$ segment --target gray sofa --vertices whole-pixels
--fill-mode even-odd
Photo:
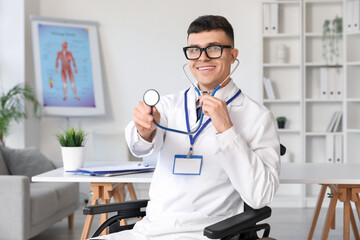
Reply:
[[[79,205],[79,188],[77,183],[35,183],[30,180],[32,176],[54,169],[53,163],[37,150],[33,148],[27,149],[12,149],[0,145],[0,191],[1,195],[0,200],[0,239],[13,240],[23,240],[28,239],[42,232],[55,223],[69,216],[69,228],[72,224],[73,213]]]

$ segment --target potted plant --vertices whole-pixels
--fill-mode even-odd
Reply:
[[[28,85],[17,84],[7,92],[2,92],[0,96],[0,143],[4,145],[4,137],[9,134],[10,125],[12,121],[19,122],[27,118],[27,114],[24,102],[28,101],[33,103],[33,109],[35,116],[38,116],[39,104],[33,91]]]
[[[285,118],[287,117],[281,116],[280,116],[276,118],[279,130],[280,129],[281,129],[285,128],[285,124],[287,119]]]
[[[84,146],[87,134],[82,128],[72,127],[56,134],[56,138],[61,146],[62,156],[64,171],[75,170],[79,168],[83,167],[84,159]]]
[[[339,58],[339,44],[340,40],[342,37],[343,26],[342,25],[342,18],[341,18],[337,16],[331,21],[327,19],[326,19],[323,24],[322,43],[323,47],[323,51],[322,55],[327,65],[335,60],[336,65],[340,64],[338,63]]]

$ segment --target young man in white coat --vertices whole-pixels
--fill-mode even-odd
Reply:
[[[252,100],[239,90],[232,79],[228,78],[214,96],[204,93],[199,97],[194,87],[172,95],[164,96],[153,110],[154,118],[151,114],[151,108],[140,101],[133,114],[134,121],[126,127],[126,140],[131,151],[137,158],[157,154],[158,158],[149,193],[150,199],[147,209],[147,215],[135,225],[134,229],[100,237],[106,239],[139,239],[143,240],[206,239],[203,235],[203,229],[207,226],[243,211],[244,202],[254,209],[268,205],[272,200],[279,185],[280,161],[280,144],[274,121],[274,117],[268,109]],[[191,23],[188,30],[187,46],[184,50],[192,75],[197,79],[197,88],[201,91],[212,91],[230,75],[231,67],[238,55],[238,51],[234,46],[234,36],[232,26],[223,16],[201,16]],[[204,114],[204,122],[210,121],[197,136],[193,135],[191,155],[201,163],[197,174],[187,173],[185,169],[181,169],[181,155],[187,156],[191,145],[189,136],[162,130],[154,125],[153,118],[162,125],[177,129],[195,129],[197,125],[196,105],[201,106]],[[174,169],[178,168],[177,163],[181,172],[174,173]],[[195,172],[198,165],[194,164]]]

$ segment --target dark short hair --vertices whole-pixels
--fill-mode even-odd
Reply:
[[[232,42],[233,45],[234,43],[234,34],[233,29],[231,25],[226,18],[222,16],[210,15],[205,15],[199,17],[192,22],[189,27],[187,32],[188,36],[188,38],[191,33],[198,33],[204,31],[219,30],[223,30],[227,36]]]

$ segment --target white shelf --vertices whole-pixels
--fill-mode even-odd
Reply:
[[[287,23],[286,32],[279,34],[262,36],[262,68],[263,76],[272,79],[276,100],[262,99],[264,104],[273,112],[275,117],[284,115],[288,120],[284,129],[278,129],[282,144],[286,146],[291,157],[290,162],[328,162],[327,150],[329,146],[330,136],[334,136],[337,142],[334,152],[342,145],[343,163],[360,163],[358,159],[353,157],[360,155],[360,149],[358,145],[360,141],[360,81],[360,31],[355,33],[346,33],[344,29],[338,42],[338,56],[323,53],[323,25],[326,20],[332,21],[337,16],[342,18],[345,25],[347,17],[346,0],[301,0],[299,7],[285,7],[281,9],[281,20]],[[316,186],[305,185],[297,194],[303,206],[309,206],[317,195]],[[340,124],[341,131],[335,132],[325,132],[335,112],[342,112],[342,118]],[[277,46],[282,44],[288,48],[288,64],[277,64]],[[333,99],[320,99],[324,84],[328,91],[333,91],[337,98]],[[294,200],[290,190],[286,189],[279,194],[282,199]],[[267,95],[264,87],[261,94],[264,99]],[[326,81],[320,81],[322,76],[328,76]],[[328,58],[328,63],[324,60],[324,56]],[[343,139],[340,145],[338,139]]]
[[[293,68],[300,67],[300,64],[284,64],[270,63],[266,63],[262,65],[264,66],[263,67],[269,68],[271,67],[286,68]]]
[[[324,4],[333,3],[342,3],[342,1],[340,0],[304,0],[305,3],[320,3]]]
[[[360,36],[360,31],[356,32],[347,32],[346,34],[349,36]]]
[[[325,63],[310,63],[309,62],[305,63],[305,66],[308,67],[321,67],[336,68],[341,68],[343,67],[342,64],[339,63],[338,65],[332,64],[333,65],[328,65]]]
[[[321,37],[322,39],[323,35],[321,32],[307,32],[306,34],[305,32],[305,37]],[[339,35],[342,37],[343,35],[344,34]]]
[[[262,101],[265,103],[286,103],[284,104],[290,103],[288,104],[296,103],[300,103],[300,100],[287,100],[277,99],[273,100],[265,99]]]
[[[360,133],[360,129],[347,129],[347,132],[350,133]]]
[[[351,66],[360,66],[360,62],[347,62],[346,65]]]
[[[343,135],[343,133],[341,132],[307,132],[306,131],[305,136],[320,136],[335,135]]]
[[[343,101],[340,99],[306,99],[305,101],[309,103],[340,103]]]
[[[360,98],[351,98],[347,99],[347,102],[356,102],[354,103],[359,102],[360,102]]]
[[[264,2],[263,0],[263,4],[273,3],[282,4],[298,4],[298,6],[301,2],[301,0],[290,0],[286,1],[278,0],[274,1],[274,0],[272,1],[268,0],[270,1],[265,0]]]
[[[269,35],[271,34],[265,35],[264,33],[263,38],[300,38],[300,34],[280,33],[278,34],[273,34]]]
[[[290,129],[281,129],[277,128],[278,133],[283,133],[296,134],[300,134],[300,130]]]
[[[322,37],[322,33],[317,32],[311,33],[309,32],[304,34],[306,35],[304,36],[309,37]]]

